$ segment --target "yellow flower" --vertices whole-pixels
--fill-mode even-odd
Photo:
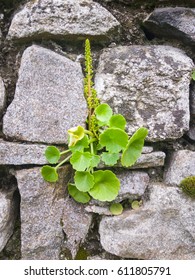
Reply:
[[[69,138],[69,146],[75,146],[76,143],[84,137],[85,133],[85,131],[83,127],[81,126],[76,126],[78,127],[74,127],[68,130]]]

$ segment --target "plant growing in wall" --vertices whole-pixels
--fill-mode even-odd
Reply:
[[[121,114],[114,114],[110,106],[105,103],[101,104],[93,85],[93,73],[91,52],[89,39],[85,43],[85,66],[84,93],[88,108],[87,129],[79,125],[68,130],[69,139],[68,142],[68,149],[62,152],[54,146],[49,146],[45,152],[45,156],[50,164],[56,164],[55,167],[47,165],[42,167],[41,172],[44,179],[49,182],[56,182],[58,179],[58,168],[65,163],[69,161],[75,171],[74,181],[68,183],[68,192],[77,202],[86,203],[92,198],[102,201],[112,201],[117,197],[120,187],[120,182],[116,175],[109,169],[99,169],[100,162],[109,168],[116,165],[119,160],[124,167],[128,167],[134,164],[141,154],[145,139],[148,133],[147,129],[143,127],[139,128],[130,138],[125,130],[126,120]],[[61,156],[67,155],[66,158],[60,161]]]

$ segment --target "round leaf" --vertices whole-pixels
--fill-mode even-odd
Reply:
[[[94,179],[93,175],[92,175],[88,172],[87,171],[85,172],[86,171],[80,172],[81,171],[76,171],[74,178],[75,184],[78,190],[83,191],[81,192],[86,192],[90,190],[93,187],[94,183]]]
[[[120,128],[120,129],[124,130],[126,125],[126,119],[124,118],[125,117],[119,114],[115,114],[117,115],[113,115],[110,120],[109,122],[109,126],[112,127]]]
[[[107,124],[109,121],[111,117],[113,112],[112,111],[111,107],[108,104],[104,103],[102,104],[100,104],[95,110],[96,117],[99,122],[103,125],[103,124]]]
[[[60,153],[59,149],[54,146],[51,146],[47,147],[47,148],[45,152],[45,156],[49,163],[54,164],[58,162],[60,158]]]
[[[88,193],[84,192],[78,190],[75,185],[69,184],[68,187],[68,191],[71,197],[76,201],[80,203],[84,203],[82,204],[89,202],[90,200],[90,195],[89,197]]]
[[[73,153],[71,158],[70,161],[70,162],[75,170],[80,171],[84,171],[89,167],[91,166],[91,161],[92,155],[88,152],[81,152],[77,151]]]
[[[119,203],[113,203],[110,207],[109,209],[112,214],[115,215],[120,215],[123,211],[123,206]]]
[[[117,153],[119,152],[127,146],[128,141],[128,137],[127,133],[120,129],[116,128],[109,128],[103,132],[100,136],[100,141],[99,141],[101,145],[106,147],[106,150],[110,152],[111,153]]]
[[[41,173],[45,181],[52,182],[56,182],[58,179],[58,175],[55,168],[47,165],[45,167],[44,165],[41,169]]]
[[[100,161],[100,156],[96,155],[91,155],[91,167],[97,167]]]
[[[90,195],[95,199],[102,201],[111,201],[115,199],[118,194],[120,187],[120,181],[112,171],[106,170],[105,171],[99,170],[101,171],[96,171],[93,173],[95,182],[94,186],[89,192]]]
[[[146,128],[142,127],[137,130],[130,139],[127,146],[122,155],[121,159],[122,165],[128,167],[134,164],[139,157],[140,157],[144,143],[144,141],[148,133],[148,131]]]
[[[102,157],[101,157],[103,162],[107,165],[111,166],[115,165],[120,157],[120,154],[118,153],[110,153],[104,152],[103,154],[102,152]]]

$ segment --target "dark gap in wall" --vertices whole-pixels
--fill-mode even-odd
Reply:
[[[20,209],[20,194],[17,186],[17,182],[15,177],[10,173],[10,171],[9,167],[0,166],[0,187],[1,191],[6,192],[9,197],[9,192],[11,192],[15,189],[13,196],[13,200],[15,201],[16,207],[16,211],[15,223],[13,233],[2,252],[0,252],[0,260],[17,260],[21,259],[21,230]]]

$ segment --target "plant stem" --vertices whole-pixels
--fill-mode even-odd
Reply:
[[[93,137],[94,137],[94,134],[89,130],[84,130],[85,134],[87,134]]]
[[[56,170],[62,165],[70,159],[72,155],[70,155],[66,158],[55,167],[55,171]]]
[[[66,150],[60,153],[60,155],[63,155],[71,151],[69,148],[68,150]]]

